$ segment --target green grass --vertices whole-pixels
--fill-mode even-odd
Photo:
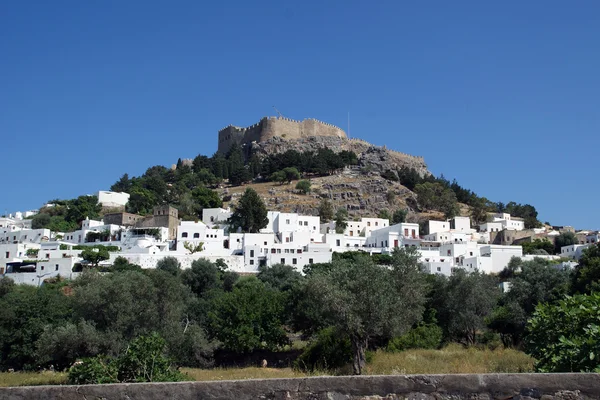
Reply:
[[[371,375],[418,374],[488,373],[508,373],[533,372],[533,359],[524,353],[513,349],[481,350],[474,348],[465,348],[459,345],[453,344],[439,350],[411,350],[395,353],[380,351],[374,352],[371,362],[367,365],[365,373]],[[352,374],[349,366],[334,372],[319,371],[308,374],[288,368],[260,368],[256,367],[238,368],[221,368],[209,369],[181,368],[182,372],[189,376],[191,380],[202,381],[256,379],[283,378],[300,378],[311,376],[339,374]],[[14,386],[57,385],[67,383],[67,373],[48,372],[28,373],[24,372],[10,373],[0,373],[0,387]]]
[[[47,372],[17,372],[13,373],[5,372],[0,373],[0,387],[19,386],[57,385],[66,384],[67,382],[67,373],[45,371]]]
[[[481,350],[474,348],[465,348],[460,345],[452,344],[440,350],[412,350],[396,353],[388,353],[378,350],[373,356],[372,362],[368,364],[366,373],[371,375],[394,374],[448,374],[471,373],[510,373],[533,372],[533,365],[534,359],[520,351],[512,349]]]

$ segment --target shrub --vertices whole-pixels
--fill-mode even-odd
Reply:
[[[305,194],[310,193],[311,189],[311,185],[310,181],[306,180],[300,180],[296,185],[296,189],[300,191],[301,193]]]
[[[349,338],[339,332],[334,327],[330,327],[322,330],[318,333],[316,339],[309,344],[304,351],[295,362],[294,367],[304,371],[327,370],[334,369],[344,366],[352,361],[352,350]]]
[[[412,329],[404,335],[391,339],[387,347],[387,351],[393,352],[397,352],[409,349],[435,349],[440,346],[443,336],[443,332],[441,328],[435,324],[426,324],[422,323]]]
[[[68,378],[69,384],[81,385],[82,384],[95,384],[118,383],[118,371],[115,359],[104,356],[95,356],[97,357],[84,359],[69,369]]]
[[[69,384],[97,384],[127,382],[161,382],[182,381],[186,377],[180,372],[171,366],[169,359],[164,355],[166,344],[165,340],[156,333],[146,336],[141,336],[133,340],[122,354],[117,358],[110,358],[102,355],[86,359],[71,368],[69,372]]]
[[[600,372],[600,325],[598,321],[598,310],[600,306],[600,292],[586,295],[569,296],[555,304],[550,303],[538,305],[534,314],[527,324],[526,351],[537,360],[534,367],[540,372]]]

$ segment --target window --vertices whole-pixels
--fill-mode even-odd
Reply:
[[[415,229],[412,229],[412,237],[415,238],[416,238],[416,233]]]
[[[295,258],[292,259],[292,264],[295,265],[297,264],[297,259]]]
[[[302,250],[301,249],[297,249],[297,253],[300,254],[302,253]]]
[[[340,241],[338,238],[336,241],[336,246],[340,246],[341,244],[340,245]],[[7,257],[8,259],[8,256]]]
[[[49,259],[50,257],[50,253],[46,253],[46,259]]]
[[[309,264],[313,264],[313,260],[311,257],[309,260]]]
[[[194,233],[193,237],[195,238],[199,238],[200,236],[200,234],[198,233]]]
[[[277,249],[277,253],[280,254],[281,254],[281,249]]]
[[[264,245],[267,245],[267,241],[264,241]]]
[[[286,224],[289,225],[290,224],[290,220],[288,219],[286,219]]]
[[[375,226],[378,226],[378,222],[375,222]]]
[[[447,255],[450,256],[451,256],[451,250],[449,250],[451,249],[447,250]]]
[[[304,226],[308,226],[308,221],[305,221],[304,224]]]
[[[288,237],[286,237],[286,243],[289,243],[290,242],[290,238]]]
[[[59,266],[57,263],[55,266],[55,271],[58,271],[59,270]]]
[[[10,258],[10,252],[6,252],[5,257],[6,258]]]
[[[285,264],[285,258],[281,258],[280,261],[281,264]]]
[[[408,237],[407,236],[409,235],[408,230],[406,227],[404,230],[404,236]]]
[[[43,271],[44,270],[44,266],[43,265],[39,268]]]
[[[441,267],[437,267],[437,271],[440,272],[441,272]]]
[[[276,253],[276,249],[274,248],[271,249],[271,254],[275,254]]]
[[[367,226],[371,226],[371,223],[369,222],[367,222]]]
[[[470,252],[470,256],[473,256],[473,252]]]
[[[249,263],[250,265],[254,265],[254,261],[252,258]]]
[[[250,257],[254,257],[254,250],[250,250]]]
[[[183,232],[182,234],[182,238],[187,238],[188,237],[188,233],[187,232]]]

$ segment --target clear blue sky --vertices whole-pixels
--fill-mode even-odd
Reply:
[[[152,165],[170,165],[178,160],[216,151],[218,130],[227,124],[248,125],[273,112],[273,104],[290,119],[317,118],[345,128],[350,111],[351,135],[401,151],[424,156],[433,174],[443,174],[493,201],[529,203],[536,206],[541,220],[581,228],[600,228],[598,166],[600,115],[600,1],[440,1],[418,2],[392,1],[108,1],[6,1],[0,2],[0,87],[1,213],[36,208],[51,198],[70,198],[110,187],[122,174],[139,175]]]

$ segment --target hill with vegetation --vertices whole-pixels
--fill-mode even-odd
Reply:
[[[233,146],[226,155],[216,154],[210,157],[200,154],[193,159],[179,160],[171,167],[157,165],[148,168],[142,176],[134,177],[125,174],[110,187],[112,191],[130,193],[127,212],[143,215],[152,213],[154,205],[169,204],[178,208],[180,218],[190,220],[201,218],[202,209],[232,205],[247,187],[252,187],[261,195],[268,209],[316,215],[321,203],[326,200],[335,210],[342,208],[347,211],[349,220],[364,217],[391,217],[400,210],[404,215],[403,220],[423,223],[432,218],[451,218],[458,215],[470,216],[474,223],[484,222],[488,212],[505,212],[524,219],[526,228],[540,227],[535,206],[491,201],[461,186],[456,180],[450,181],[443,176],[436,177],[429,172],[422,158],[371,145],[363,141],[332,138],[308,138],[297,140],[286,140],[278,137],[250,146]],[[62,232],[72,230],[84,217],[95,218],[102,216],[103,209],[95,206],[93,197],[83,196],[72,200],[50,200],[54,207],[44,208],[34,220],[34,227],[45,227]]]

